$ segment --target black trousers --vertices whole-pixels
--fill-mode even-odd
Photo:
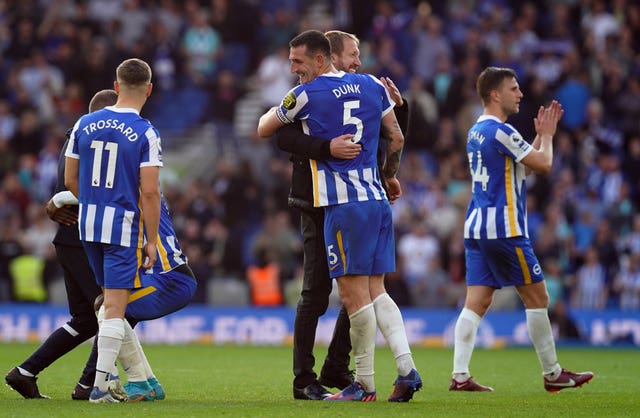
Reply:
[[[101,292],[84,251],[82,247],[62,245],[55,245],[57,257],[63,269],[65,286],[66,290],[69,310],[72,318],[65,324],[76,332],[72,335],[63,328],[56,329],[48,338],[21,366],[36,375],[79,344],[96,335],[98,327],[93,305],[95,299]],[[80,381],[93,383],[93,376],[95,372],[95,364],[92,369],[85,370]]]
[[[301,215],[301,230],[303,239],[304,267],[303,287],[297,308],[294,326],[293,360],[294,382],[295,387],[302,388],[316,381],[317,376],[313,369],[315,364],[313,351],[318,320],[327,310],[329,301],[329,296],[332,290],[332,281],[329,276],[323,231],[324,227],[324,210],[302,210]],[[351,344],[349,332],[350,326],[347,312],[343,305],[339,313],[332,338],[323,368],[323,372],[330,374],[337,374],[341,372],[348,372],[349,368]]]

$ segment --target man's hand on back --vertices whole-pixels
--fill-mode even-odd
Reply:
[[[333,138],[330,143],[330,151],[332,156],[336,158],[343,159],[352,159],[358,156],[360,152],[362,147],[360,144],[351,142],[351,138],[355,135],[350,134],[346,134]]]

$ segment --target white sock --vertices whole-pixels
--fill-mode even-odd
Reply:
[[[108,371],[110,375],[109,380],[118,379],[119,379],[119,372],[117,364],[114,361],[113,367],[109,370]],[[104,319],[105,310],[104,305],[101,305],[99,309],[96,313],[98,325],[100,328]],[[107,370],[104,371],[107,372]]]
[[[374,356],[376,332],[376,319],[372,303],[364,306],[349,316],[351,325],[350,330],[350,336],[355,363],[356,373],[356,380],[364,387],[365,391],[370,392],[375,391],[375,386],[373,377],[374,373]]]
[[[469,366],[475,343],[478,328],[482,318],[473,311],[467,308],[463,308],[456,323],[454,333],[454,351],[453,374],[457,381],[461,382],[467,380],[469,376]]]
[[[399,376],[407,376],[415,366],[411,353],[407,338],[401,313],[397,305],[387,293],[383,293],[374,300],[373,303],[377,324],[386,340],[393,354],[396,361]]]
[[[557,374],[562,370],[557,359],[556,349],[551,326],[546,308],[539,308],[537,309],[526,309],[526,318],[529,335],[534,346],[543,371],[543,375],[552,375],[551,378],[557,377]]]
[[[106,391],[108,387],[108,381],[109,375],[112,371],[124,337],[124,330],[123,319],[119,318],[112,318],[103,320],[98,333],[98,355],[96,367],[96,375],[94,383],[101,391]]]
[[[127,382],[140,382],[148,380],[142,358],[145,354],[139,351],[139,345],[137,336],[126,319],[124,322],[124,338],[119,353],[118,358],[127,376]]]
[[[136,334],[135,342],[138,348],[138,352],[140,353],[143,367],[144,369],[145,376],[147,380],[155,377],[150,365],[139,340]]]

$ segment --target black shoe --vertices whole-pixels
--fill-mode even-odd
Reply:
[[[19,371],[17,367],[15,367],[6,374],[5,378],[6,384],[11,388],[21,394],[25,399],[49,399],[49,397],[40,393],[36,383],[37,378],[22,375]]]
[[[75,387],[70,397],[74,400],[89,400],[90,394],[92,390],[92,387],[84,388],[78,383]]]
[[[352,384],[354,381],[353,371],[346,370],[338,373],[322,372],[318,380],[320,384],[326,387],[336,388],[341,390]]]
[[[317,382],[315,382],[303,388],[299,388],[293,387],[293,393],[294,399],[313,400],[323,400],[332,394]]]

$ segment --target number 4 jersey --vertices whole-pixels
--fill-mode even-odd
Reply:
[[[386,200],[386,195],[381,184],[377,166],[377,152],[380,130],[381,118],[393,109],[393,104],[383,84],[376,78],[370,75],[339,72],[323,74],[312,81],[295,87],[286,95],[276,113],[281,122],[286,124],[301,119],[304,133],[329,140],[344,134],[354,134],[352,141],[362,144],[362,152],[353,160],[330,159],[325,161],[310,160],[312,174],[314,198],[314,206],[321,207],[351,202],[374,200]]]
[[[140,200],[140,168],[147,166],[162,166],[161,143],[159,134],[149,121],[141,117],[135,109],[125,108],[116,108],[112,106],[85,115],[78,120],[70,135],[69,144],[65,153],[66,157],[79,159],[79,224],[80,240],[140,248],[144,244]]]
[[[467,141],[467,152],[472,180],[472,195],[466,216],[464,228],[464,237],[474,239],[491,239],[521,236],[528,237],[526,205],[525,166],[520,161],[534,148],[527,143],[513,126],[502,122],[494,116],[482,115],[469,131]]]

